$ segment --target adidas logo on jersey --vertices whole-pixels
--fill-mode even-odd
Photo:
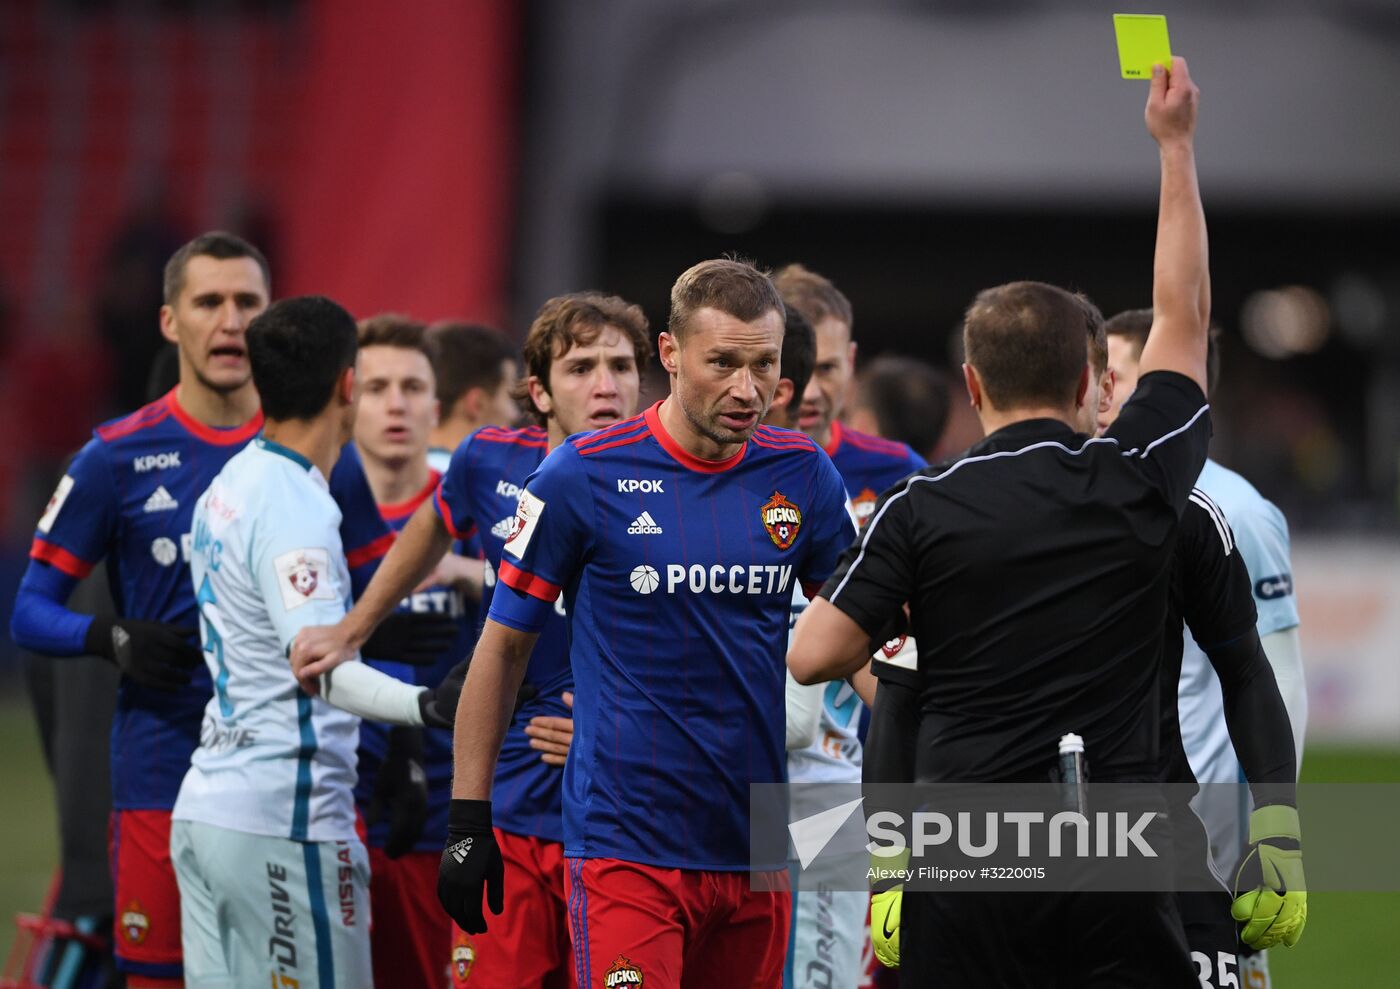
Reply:
[[[648,512],[644,511],[641,515],[636,518],[627,529],[627,533],[631,535],[659,535],[663,533],[662,527],[658,525]]]
[[[158,487],[144,503],[144,513],[151,513],[174,510],[178,507],[178,503],[163,485]]]
[[[510,535],[512,524],[514,520],[514,514],[502,519],[492,526],[490,531],[492,536],[499,539],[504,540],[508,539]]]

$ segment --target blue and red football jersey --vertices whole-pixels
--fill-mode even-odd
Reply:
[[[51,566],[76,582],[105,558],[117,611],[120,616],[199,628],[198,616],[189,569],[191,517],[197,500],[224,465],[262,428],[261,412],[243,426],[219,430],[196,421],[178,404],[176,389],[134,413],[101,425],[70,465],[37,528],[30,552],[30,570]],[[113,801],[115,809],[171,809],[198,742],[204,709],[213,689],[204,664],[192,669],[190,686],[174,693],[151,689],[124,677],[120,680],[111,744]]]
[[[347,443],[331,474],[330,489],[342,513],[340,531],[351,578],[352,594],[357,600],[365,591],[394,540],[417,508],[434,493],[441,479],[437,471],[430,471],[430,482],[413,497],[397,505],[376,504],[355,446]],[[435,664],[420,667],[364,656],[365,662],[404,681],[435,688],[453,665],[468,656],[475,642],[478,615],[476,602],[466,602],[457,588],[436,585],[412,593],[397,606],[400,612],[447,614],[458,622],[459,632]],[[452,743],[450,731],[425,730],[423,767],[428,783],[428,817],[417,851],[439,851],[447,826],[447,813],[451,797]],[[367,808],[388,745],[389,725],[367,720],[361,722],[355,797],[358,807]],[[368,827],[369,844],[381,848],[388,837],[389,821],[385,818]],[[480,555],[475,539],[454,549],[468,555]]]
[[[507,832],[563,842],[562,799],[562,771],[541,761],[539,752],[531,748],[524,730],[532,716],[570,716],[561,694],[574,688],[569,659],[569,631],[561,599],[544,620],[524,678],[538,690],[537,696],[520,707],[509,726],[497,764],[493,793],[494,824]],[[496,590],[496,574],[526,480],[549,452],[547,433],[539,427],[512,429],[486,427],[472,434],[456,449],[434,502],[447,528],[455,535],[476,529],[484,549],[487,567],[481,614],[487,614]]]
[[[842,477],[848,491],[852,513],[861,529],[867,523],[881,494],[910,474],[927,466],[927,462],[906,444],[885,439],[844,427],[839,421],[832,421],[830,441],[825,448]]]
[[[562,590],[570,612],[572,667],[576,684],[575,733],[563,781],[566,854],[698,870],[750,869],[750,784],[784,781],[784,673],[790,603],[797,580],[815,590],[854,536],[840,476],[827,456],[804,434],[762,425],[734,456],[720,463],[695,459],[665,432],[657,404],[643,414],[602,430],[572,438],[546,458],[525,485],[499,568],[490,619],[526,632],[544,627]],[[783,868],[782,846],[773,861],[753,861],[756,868]]]

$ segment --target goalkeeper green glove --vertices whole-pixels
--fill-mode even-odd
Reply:
[[[1302,863],[1300,826],[1296,808],[1284,805],[1269,805],[1255,810],[1250,819],[1249,850],[1236,875],[1232,917],[1243,925],[1240,938],[1252,948],[1263,950],[1281,944],[1292,947],[1299,940],[1307,918],[1306,888]]]
[[[872,872],[871,935],[875,956],[885,967],[899,968],[900,940],[899,935],[903,887],[902,883],[888,875],[892,872],[903,872],[910,858],[907,848],[894,855],[871,855],[870,862]]]

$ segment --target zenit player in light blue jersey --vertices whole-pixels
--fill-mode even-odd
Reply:
[[[267,416],[266,433],[227,464],[197,502],[191,576],[196,590],[204,652],[214,683],[197,747],[173,809],[170,848],[180,886],[184,961],[188,983],[217,988],[272,983],[328,987],[371,983],[366,853],[356,835],[353,787],[360,716],[402,724],[444,726],[460,691],[464,663],[439,691],[404,683],[356,661],[320,682],[320,699],[303,694],[285,658],[292,639],[302,625],[338,618],[349,605],[349,575],[338,531],[341,515],[325,482],[353,422],[355,326],[348,313],[326,298],[287,299],[268,308],[248,329],[249,356]]]
[[[507,713],[494,694],[514,691],[538,631],[561,592],[569,603],[576,696],[574,742],[564,774],[564,820],[575,966],[581,986],[626,977],[663,987],[697,984],[773,985],[781,979],[791,898],[761,890],[782,885],[783,845],[756,859],[750,852],[749,785],[784,779],[783,661],[792,588],[828,573],[853,534],[838,473],[823,452],[804,435],[758,425],[778,386],[783,305],[770,281],[752,266],[731,260],[699,264],[678,278],[659,355],[672,381],[672,395],[633,420],[569,441],[549,456],[528,482],[503,553],[492,609],[473,660],[472,683],[457,731],[456,815],[438,887],[445,906],[468,931],[483,927],[482,891],[500,906],[487,796]]]
[[[649,326],[640,308],[614,296],[576,292],[548,300],[540,309],[523,344],[527,375],[519,392],[527,397],[536,424],[516,430],[491,426],[475,431],[458,446],[432,502],[419,509],[383,560],[350,615],[335,628],[305,630],[298,639],[296,654],[316,648],[324,652],[358,642],[357,626],[369,628],[430,571],[453,536],[480,539],[486,555],[485,605],[489,607],[503,548],[515,518],[522,488],[547,454],[571,435],[613,425],[635,412],[640,388],[640,370],[651,355]],[[484,933],[453,932],[451,968],[457,981],[535,989],[568,980],[572,967],[568,939],[562,807],[563,764],[571,732],[569,701],[573,687],[564,599],[560,597],[547,616],[526,670],[524,698],[512,717],[496,767],[493,794],[495,836],[504,858],[507,901],[504,917]]]

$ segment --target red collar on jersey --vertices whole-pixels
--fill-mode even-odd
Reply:
[[[661,403],[659,401],[644,412],[645,420],[650,430],[664,450],[682,465],[692,470],[703,473],[720,473],[728,470],[737,465],[744,457],[748,445],[747,440],[734,455],[723,460],[708,460],[697,457],[684,449],[666,430],[660,419],[658,410]]]
[[[226,429],[211,427],[193,418],[181,405],[178,399],[178,385],[165,395],[164,400],[174,418],[188,431],[201,440],[214,445],[223,446],[244,443],[259,432],[263,428],[264,417],[261,409],[246,422],[238,427]]]

